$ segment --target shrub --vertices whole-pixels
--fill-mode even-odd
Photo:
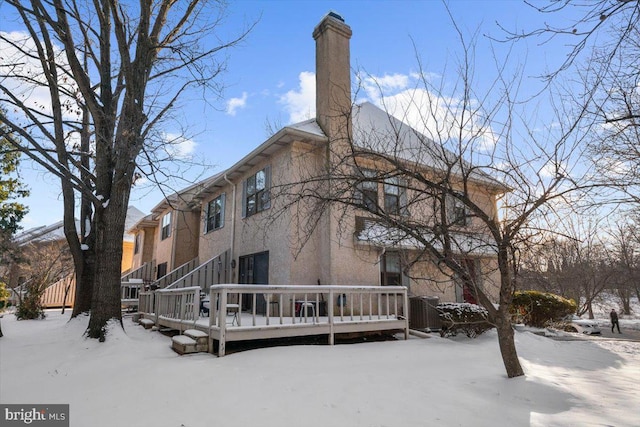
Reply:
[[[575,301],[567,299],[555,294],[536,291],[516,291],[510,308],[513,323],[523,323],[530,326],[539,327],[544,327],[550,322],[556,321],[568,315],[576,312],[577,306]]]
[[[439,316],[442,321],[441,336],[455,336],[458,332],[462,332],[468,337],[473,338],[494,327],[489,323],[487,310],[480,306],[474,304],[464,303],[442,303],[437,305]]]

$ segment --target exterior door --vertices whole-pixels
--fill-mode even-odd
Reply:
[[[239,257],[239,284],[268,284],[269,278],[269,251]],[[256,312],[262,314],[266,314],[266,300],[262,294],[258,294],[256,300]],[[252,310],[253,301],[251,295],[243,295],[242,306],[242,310]]]
[[[462,262],[468,273],[471,277],[471,281],[460,279],[456,280],[456,291],[457,301],[473,304],[478,304],[475,289],[473,285],[475,283],[479,280],[478,275],[478,266],[476,260],[468,258],[469,259],[463,259]]]

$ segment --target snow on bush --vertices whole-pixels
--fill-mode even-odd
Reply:
[[[473,338],[494,327],[488,321],[488,314],[487,310],[478,305],[467,303],[442,303],[437,305],[437,309],[442,320],[441,336],[455,336],[459,332],[463,332],[467,337]]]

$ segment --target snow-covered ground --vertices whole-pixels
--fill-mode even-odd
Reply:
[[[527,377],[506,379],[494,330],[476,338],[433,338],[337,345],[301,345],[250,350],[218,358],[209,354],[179,356],[170,349],[170,338],[125,320],[125,331],[113,327],[105,344],[81,338],[88,319],[71,320],[57,311],[49,311],[46,320],[16,321],[14,316],[6,313],[1,323],[5,337],[0,338],[0,402],[30,404],[70,403],[70,418],[72,427],[312,426],[630,426],[640,426],[640,342],[606,339],[559,341],[526,332],[516,332],[517,348]],[[640,318],[633,316],[622,320],[622,328],[640,329]],[[606,324],[607,307],[599,313]]]

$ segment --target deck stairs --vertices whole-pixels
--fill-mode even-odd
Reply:
[[[177,335],[172,338],[172,349],[180,355],[202,352],[207,353],[209,350],[209,337],[205,332],[194,329],[189,329],[184,331],[182,335]]]

